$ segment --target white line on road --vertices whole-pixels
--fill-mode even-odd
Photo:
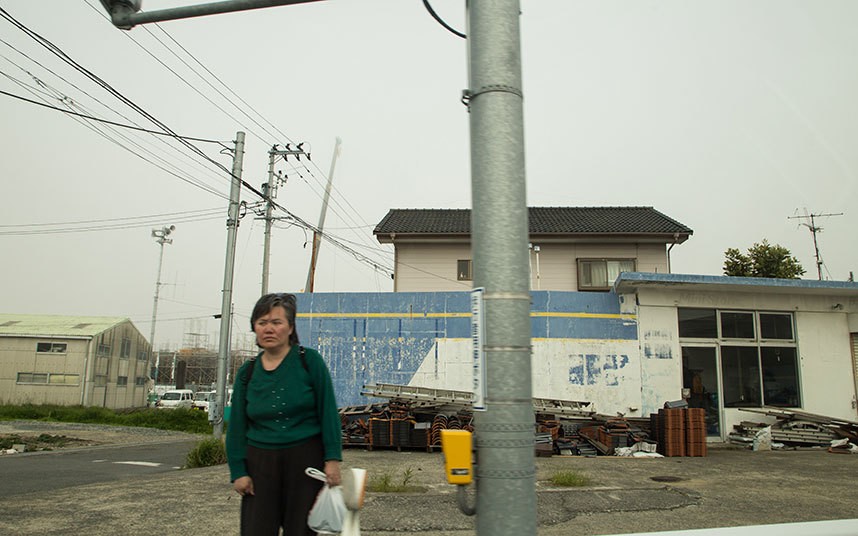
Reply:
[[[120,464],[133,465],[151,467],[158,467],[162,465],[161,463],[150,462],[138,461],[119,461],[117,462],[112,462],[115,464]]]

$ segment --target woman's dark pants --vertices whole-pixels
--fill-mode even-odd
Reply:
[[[246,536],[277,536],[282,525],[285,536],[309,536],[317,534],[307,526],[307,517],[323,483],[306,475],[304,471],[308,466],[323,470],[323,447],[321,438],[316,437],[300,445],[286,449],[270,450],[247,446],[247,471],[253,482],[254,496],[246,495],[242,498],[241,513],[241,535]]]

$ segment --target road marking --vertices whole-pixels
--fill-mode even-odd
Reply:
[[[100,463],[108,461],[105,459],[96,459],[98,460],[93,460],[93,463]]]
[[[149,467],[158,467],[162,465],[161,463],[150,462],[138,461],[119,461],[117,462],[112,462],[115,464],[120,464],[133,465]]]

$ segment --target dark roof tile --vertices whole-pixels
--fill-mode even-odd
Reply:
[[[677,233],[690,235],[694,232],[686,226],[650,207],[529,207],[529,226],[530,234],[670,234]],[[470,234],[470,209],[391,209],[374,230],[375,235],[404,234]]]

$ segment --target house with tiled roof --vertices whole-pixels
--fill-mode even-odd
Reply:
[[[538,290],[609,291],[620,272],[670,273],[670,248],[686,241],[693,232],[690,228],[651,207],[633,207],[532,207],[528,208],[530,273],[530,287]],[[391,209],[373,230],[379,243],[393,245],[395,250],[394,290],[398,292],[467,290],[472,287],[473,272],[470,237],[470,209]]]
[[[118,317],[35,315],[0,313],[0,404],[48,404],[97,406],[113,408],[145,407],[148,388],[150,344],[129,319]]]

